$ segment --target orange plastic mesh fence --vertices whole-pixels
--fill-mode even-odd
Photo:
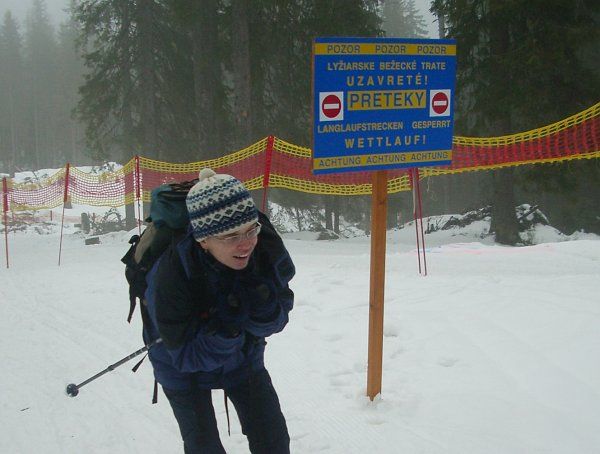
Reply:
[[[355,172],[316,176],[312,174],[312,158],[310,149],[294,145],[278,138],[265,138],[246,148],[212,160],[179,164],[158,161],[142,157],[132,159],[117,171],[93,174],[71,167],[68,180],[68,196],[72,203],[96,206],[120,206],[134,202],[138,198],[149,203],[151,189],[167,182],[195,179],[201,167],[210,167],[220,173],[232,174],[245,183],[251,191],[265,187],[282,188],[314,194],[347,195],[362,195],[371,193],[371,172]],[[600,102],[584,111],[553,124],[518,134],[488,138],[454,137],[452,165],[445,167],[424,167],[420,173],[422,178],[443,174],[576,159],[600,158]],[[17,183],[7,178],[9,210],[15,211],[47,209],[62,205],[65,186],[66,168],[37,183]],[[406,169],[388,171],[388,192],[393,193],[411,189]]]
[[[217,172],[230,174],[243,181],[250,190],[261,188],[265,164],[265,154],[267,137],[254,144],[242,150],[211,160],[180,164],[171,163],[158,161],[142,157],[139,158],[140,185],[143,190],[141,195],[142,201],[150,202],[150,193],[152,189],[162,184],[175,181],[191,180],[197,177],[200,170],[205,167],[211,168]]]
[[[431,169],[430,174],[453,173],[460,171],[481,170],[536,163],[556,162],[566,160],[600,157],[600,102],[577,114],[547,126],[517,134],[490,138],[453,137],[453,156],[452,165],[444,169]]]
[[[8,186],[9,204],[10,210],[17,211],[49,209],[62,205],[64,198],[65,184],[68,183],[67,190],[68,200],[72,203],[84,205],[118,207],[134,201],[133,181],[134,183],[133,160],[119,170],[112,172],[106,172],[98,174],[91,174],[70,166],[68,181],[66,181],[66,167],[59,170],[51,176],[34,183],[16,183],[10,180]]]
[[[41,179],[35,183],[30,182],[24,183],[14,183],[12,179],[7,179],[8,203],[8,208],[13,211],[18,211],[33,210],[45,208],[53,208],[63,203],[66,169],[60,169],[54,174],[47,178]]]

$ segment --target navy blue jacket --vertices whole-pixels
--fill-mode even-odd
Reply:
[[[204,388],[215,389],[234,386],[254,371],[264,368],[265,338],[282,330],[288,321],[288,312],[293,308],[293,293],[287,285],[295,273],[294,265],[282,241],[266,218],[261,214],[262,228],[257,245],[245,270],[233,270],[221,264],[199,246],[190,233],[180,241],[172,244],[155,264],[147,276],[148,288],[145,295],[150,322],[145,324],[144,336],[146,343],[161,336],[163,342],[152,347],[149,352],[156,380],[167,389],[186,389],[194,384]]]

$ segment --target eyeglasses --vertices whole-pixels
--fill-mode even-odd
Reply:
[[[258,221],[255,226],[249,230],[243,233],[229,235],[223,236],[217,236],[211,237],[225,244],[230,245],[234,245],[239,243],[247,239],[252,239],[258,236],[261,230],[262,225]]]

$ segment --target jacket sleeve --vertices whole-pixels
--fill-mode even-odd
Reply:
[[[260,312],[250,308],[250,316],[245,328],[248,332],[257,337],[267,337],[283,330],[289,320],[288,314],[293,306],[293,292],[287,287],[278,293],[273,302],[269,304],[269,308],[261,308]]]
[[[286,325],[289,319],[288,314],[293,307],[294,295],[288,284],[295,274],[295,269],[292,261],[287,251],[282,245],[282,252],[279,258],[270,262],[263,273],[265,278],[271,283],[265,291],[268,294],[257,298],[250,304],[249,313],[249,319],[245,327],[246,330],[255,336],[260,337],[267,337],[281,331]]]
[[[224,337],[218,334],[207,335],[199,331],[194,338],[186,342],[179,347],[171,349],[167,348],[167,351],[172,359],[172,363],[179,372],[190,373],[201,371],[211,371],[219,368],[236,356],[243,355],[242,351],[245,341],[245,335],[243,332],[239,335],[233,338]]]

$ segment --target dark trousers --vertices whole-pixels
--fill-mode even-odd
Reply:
[[[256,454],[289,454],[289,437],[285,420],[281,410],[277,395],[267,371],[263,370],[252,374],[249,379],[234,387],[224,389],[236,409],[243,433],[247,436],[251,453]],[[183,440],[185,454],[224,454],[225,452],[220,440],[210,390],[198,388],[187,390],[172,390],[163,388],[177,420]]]

